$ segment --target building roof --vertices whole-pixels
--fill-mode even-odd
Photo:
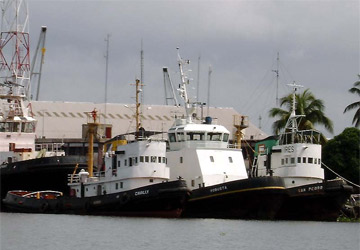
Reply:
[[[82,124],[87,124],[89,117],[89,113],[96,108],[100,116],[100,123],[103,123],[112,125],[112,136],[128,133],[135,130],[135,105],[114,103],[102,103],[80,102],[64,102],[42,101],[32,101],[31,105],[34,116],[37,121],[36,134],[38,138],[42,137],[51,138],[82,138]],[[145,130],[160,131],[166,132],[173,124],[175,120],[175,116],[180,117],[184,115],[184,107],[160,105],[144,105],[140,107],[142,111],[141,120],[141,125]],[[213,123],[223,125],[231,132],[230,139],[232,139],[236,130],[233,125],[234,119],[234,115],[241,115],[232,108],[226,108],[210,107],[209,114],[213,119]],[[263,139],[268,136],[249,121],[249,127],[244,130],[245,140],[257,140]],[[197,111],[197,118],[200,123],[201,112],[200,106]]]

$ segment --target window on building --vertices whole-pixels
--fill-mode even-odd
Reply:
[[[119,187],[119,183],[115,183],[115,189],[117,190]]]
[[[313,158],[309,157],[308,159],[308,163],[313,163]]]
[[[229,135],[228,133],[224,133],[223,137],[223,141],[226,142],[228,141]]]
[[[133,164],[133,158],[130,157],[129,160],[129,166],[131,167]]]
[[[122,167],[121,166],[121,161],[118,161],[118,168]]]
[[[281,159],[281,165],[284,165],[284,159]]]
[[[317,164],[317,158],[314,158],[314,164]]]
[[[191,186],[194,187],[195,185],[195,180],[191,180]]]
[[[149,156],[145,156],[145,162],[149,162]]]
[[[180,163],[183,163],[183,157],[180,157]]]
[[[144,156],[140,156],[140,162],[144,162]]]
[[[162,162],[164,163],[168,163],[166,161],[166,157],[161,158],[164,160]]]
[[[127,166],[127,159],[125,159],[124,162],[124,166]]]
[[[120,188],[123,188],[123,182],[120,182]]]
[[[306,163],[306,157],[303,157],[303,163]]]
[[[318,160],[318,164],[321,165],[321,161],[319,157]]]
[[[290,162],[291,164],[295,164],[295,158],[293,156],[290,160]]]
[[[233,163],[233,161],[232,157],[227,157],[229,158],[229,162],[232,163]]]
[[[297,157],[297,163],[301,163],[301,157]]]
[[[163,162],[161,161],[162,157],[158,157],[158,163],[159,163]]]
[[[214,157],[212,156],[210,156],[210,161],[213,162],[214,162]]]
[[[285,158],[285,163],[288,164],[288,158]]]

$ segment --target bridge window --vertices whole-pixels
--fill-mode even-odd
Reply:
[[[177,141],[182,142],[180,141],[185,141],[185,137],[183,132],[179,132],[178,134],[177,132]]]
[[[174,133],[170,133],[168,134],[169,138],[170,143],[171,142],[175,142],[176,140],[175,134]]]
[[[210,141],[220,141],[221,139],[221,133],[211,133],[213,132],[207,134],[207,140]]]
[[[186,135],[187,140],[195,140],[197,141],[204,140],[205,133],[204,135],[204,133],[188,132]]]

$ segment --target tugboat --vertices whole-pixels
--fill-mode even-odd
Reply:
[[[58,196],[56,202],[50,206],[42,205],[46,200],[33,198],[32,201],[38,205],[38,211],[42,213],[67,213],[97,215],[142,216],[179,218],[188,199],[190,192],[184,180],[177,180],[169,181],[170,176],[169,169],[166,164],[166,142],[148,137],[154,132],[142,130],[138,121],[140,103],[136,103],[136,132],[130,134],[136,137],[133,141],[126,140],[124,135],[115,137],[105,145],[106,149],[104,167],[101,172],[93,173],[92,146],[97,126],[97,110],[92,111],[92,121],[88,123],[89,133],[89,148],[88,171],[82,170],[77,174],[69,175],[70,196]],[[13,192],[9,192],[3,202],[10,208],[22,206],[26,203],[17,204]],[[136,81],[137,97],[139,92],[139,80]]]
[[[262,177],[249,179],[247,173],[241,149],[229,148],[229,138],[230,132],[223,126],[212,123],[211,118],[207,117],[204,123],[196,123],[193,117],[196,105],[189,102],[186,86],[189,82],[184,72],[184,65],[189,63],[188,59],[183,61],[178,51],[178,58],[181,80],[179,92],[184,102],[186,118],[176,120],[174,125],[168,130],[169,147],[167,153],[168,163],[171,179],[174,180],[179,178],[185,180],[192,192],[182,217],[253,219],[273,219],[280,208],[285,195],[285,187],[282,177]]]
[[[291,114],[286,124],[284,132],[277,136],[271,136],[257,143],[255,148],[256,154],[250,175],[255,177],[262,176],[278,176],[284,179],[286,188],[289,195],[275,218],[289,220],[309,220],[336,221],[340,213],[341,208],[349,197],[352,191],[352,187],[346,184],[343,179],[324,180],[324,170],[321,166],[322,162],[321,155],[320,132],[313,130],[300,130],[298,127],[298,121],[302,116],[296,115],[295,98],[297,88],[303,87],[294,83],[289,85],[293,88],[292,109]]]

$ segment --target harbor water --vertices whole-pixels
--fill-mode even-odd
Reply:
[[[8,213],[0,213],[0,250],[87,250],[91,249],[98,250],[135,250],[139,249],[156,250],[166,249],[177,250],[198,250],[202,249],[233,250],[241,249],[256,250],[301,250],[305,249],[328,250],[360,250],[360,223],[318,222],[270,221],[227,220],[215,219],[177,219],[135,218],[91,216],[33,214]]]

